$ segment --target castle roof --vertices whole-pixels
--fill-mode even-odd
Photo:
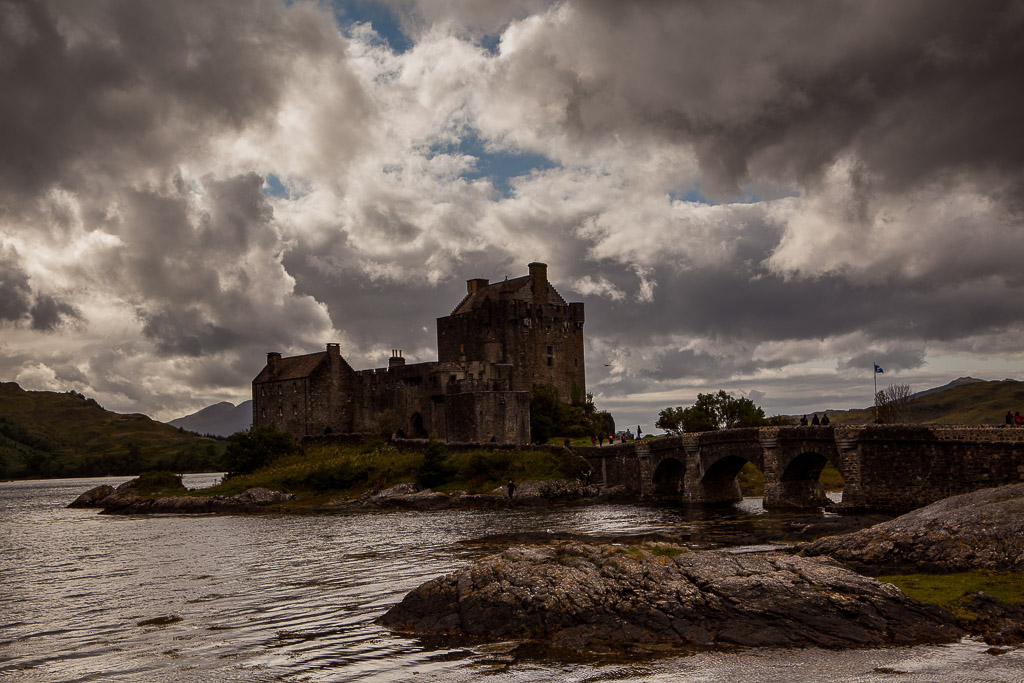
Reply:
[[[280,358],[275,362],[273,372],[270,365],[265,366],[253,382],[261,382],[297,379],[310,376],[326,359],[327,351],[320,352],[297,356]]]
[[[488,284],[478,288],[475,293],[467,295],[452,312],[452,315],[467,313],[482,306],[487,300],[496,301],[507,298],[529,301],[533,301],[533,295],[530,275],[520,277]],[[547,283],[548,290],[548,302],[557,305],[567,305],[565,301],[551,285]]]

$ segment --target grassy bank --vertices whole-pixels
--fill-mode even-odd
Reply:
[[[399,450],[383,441],[357,445],[328,445],[307,447],[303,452],[277,459],[252,473],[232,477],[218,486],[195,493],[195,495],[236,494],[252,487],[261,487],[314,497],[344,495],[354,495],[410,481],[442,492],[460,490],[472,493],[487,493],[509,481],[540,480],[578,477],[586,468],[585,463],[572,454],[534,451],[463,452],[449,453],[439,444],[431,444],[424,453]]]
[[[922,602],[933,603],[945,608],[961,618],[971,619],[973,615],[963,605],[968,594],[981,591],[1004,602],[1014,604],[1024,604],[1024,575],[1007,572],[992,572],[976,571],[947,574],[915,574],[882,576],[876,577],[880,581],[893,584],[911,597]]]

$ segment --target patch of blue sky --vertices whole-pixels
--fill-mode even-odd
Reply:
[[[489,34],[484,36],[480,40],[480,45],[492,55],[497,55],[501,38],[501,34]]]
[[[682,202],[697,203],[712,206],[726,204],[753,204],[768,200],[780,199],[784,197],[799,196],[798,192],[791,190],[784,191],[767,196],[762,192],[753,188],[741,188],[739,195],[722,201],[716,201],[705,196],[702,192],[699,184],[685,192],[669,192],[669,202]]]
[[[291,195],[288,190],[281,181],[279,177],[273,174],[268,174],[264,180],[264,184],[261,190],[264,195],[279,198],[287,198]]]
[[[544,155],[532,153],[512,151],[489,151],[485,143],[474,130],[466,130],[460,138],[458,144],[438,144],[430,148],[430,154],[455,154],[473,156],[476,160],[475,165],[460,176],[470,181],[486,177],[503,197],[509,197],[511,193],[513,179],[530,174],[531,172],[547,170],[557,167],[556,163]]]
[[[412,48],[413,42],[402,30],[397,16],[388,6],[369,0],[332,0],[331,4],[337,24],[342,31],[347,33],[351,26],[358,23],[368,23],[394,53],[403,53]]]

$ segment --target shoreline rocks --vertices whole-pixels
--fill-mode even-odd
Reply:
[[[208,496],[200,497],[173,495],[152,498],[139,495],[131,485],[136,479],[114,488],[108,485],[101,485],[83,493],[66,507],[73,508],[102,508],[102,514],[189,514],[225,512],[248,512],[260,510],[272,505],[293,500],[295,495],[262,488],[252,488],[232,496]]]
[[[379,619],[382,624],[397,631],[422,636],[441,636],[465,640],[526,640],[573,652],[610,652],[764,646],[783,647],[812,646],[836,648],[951,642],[964,635],[953,616],[938,608],[916,602],[892,586],[854,573],[833,560],[804,558],[778,552],[737,554],[656,547],[654,552],[638,547],[568,544],[557,546],[517,547],[483,559],[462,570],[421,585]]]
[[[514,506],[544,506],[591,501],[603,502],[608,499],[597,486],[584,486],[577,480],[524,481],[517,489],[513,501],[509,501],[503,486],[487,494],[472,494],[461,491],[442,493],[407,482],[385,489],[369,492],[355,498],[338,497],[325,504],[293,507],[293,511],[316,512],[353,512],[377,510],[493,509]],[[117,487],[101,485],[82,494],[67,507],[76,508],[100,508],[107,514],[243,512],[261,510],[271,505],[295,500],[296,495],[255,487],[235,496],[182,496],[162,494],[155,497],[139,495],[135,487],[136,478]]]
[[[559,480],[526,481],[517,487],[512,502],[503,486],[485,494],[472,494],[459,490],[448,494],[421,488],[410,481],[389,488],[368,493],[353,499],[342,498],[334,499],[321,509],[326,510],[408,509],[419,510],[504,508],[511,506],[548,506],[563,503],[572,503],[587,500],[602,500],[599,488],[595,486],[583,486],[578,480],[558,479]]]
[[[804,557],[827,555],[871,574],[894,573],[948,573],[979,569],[998,571],[1024,572],[1024,483],[1020,483],[963,494],[944,499],[886,522],[844,535],[827,537],[800,546],[797,551]]]

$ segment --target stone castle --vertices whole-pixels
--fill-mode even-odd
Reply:
[[[355,371],[341,354],[339,344],[329,343],[322,352],[290,357],[268,352],[267,364],[253,381],[253,426],[272,424],[299,437],[328,434],[373,432],[388,424],[408,437],[433,437],[446,442],[528,444],[530,439],[530,388],[535,385],[552,384],[563,401],[579,401],[586,395],[583,334],[584,304],[566,302],[548,281],[546,263],[530,263],[529,275],[493,283],[485,279],[468,279],[466,296],[448,316],[437,319],[438,362],[407,364],[400,351],[393,351],[387,367]]]

